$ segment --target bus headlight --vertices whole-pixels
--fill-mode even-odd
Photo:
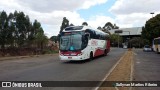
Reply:
[[[59,52],[60,56],[64,56],[63,53],[60,52],[60,54]]]

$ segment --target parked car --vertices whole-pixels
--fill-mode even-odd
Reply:
[[[152,50],[151,46],[147,45],[145,45],[143,49],[143,51],[152,51]]]
[[[123,45],[123,48],[126,49],[128,48],[127,45]]]

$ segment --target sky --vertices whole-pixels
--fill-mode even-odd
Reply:
[[[56,35],[59,33],[60,27],[62,23],[63,17],[66,17],[69,21],[69,23],[71,23],[75,25],[82,25],[83,22],[87,22],[90,27],[96,28],[99,26],[104,27],[105,23],[110,22],[114,24],[115,24],[121,28],[140,27],[144,26],[146,21],[152,17],[151,12],[155,12],[153,16],[160,13],[160,5],[159,7],[160,0],[110,0],[0,0],[0,12],[4,10],[5,11],[9,14],[11,11],[12,13],[16,10],[19,11],[23,11],[27,16],[28,14],[32,22],[36,19],[40,22],[44,30],[45,34],[49,37]]]

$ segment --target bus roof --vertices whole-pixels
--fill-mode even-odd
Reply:
[[[98,32],[108,34],[100,30],[92,28],[93,27],[87,26],[70,26],[68,27],[67,27],[62,31],[65,32],[78,31],[85,31],[86,29],[90,29],[94,30]]]
[[[156,39],[160,39],[160,37],[156,37],[158,38],[153,38]]]

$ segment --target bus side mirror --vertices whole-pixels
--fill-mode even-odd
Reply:
[[[56,36],[61,37],[61,34],[59,34]]]
[[[89,34],[85,34],[85,38],[89,38],[91,36]]]

